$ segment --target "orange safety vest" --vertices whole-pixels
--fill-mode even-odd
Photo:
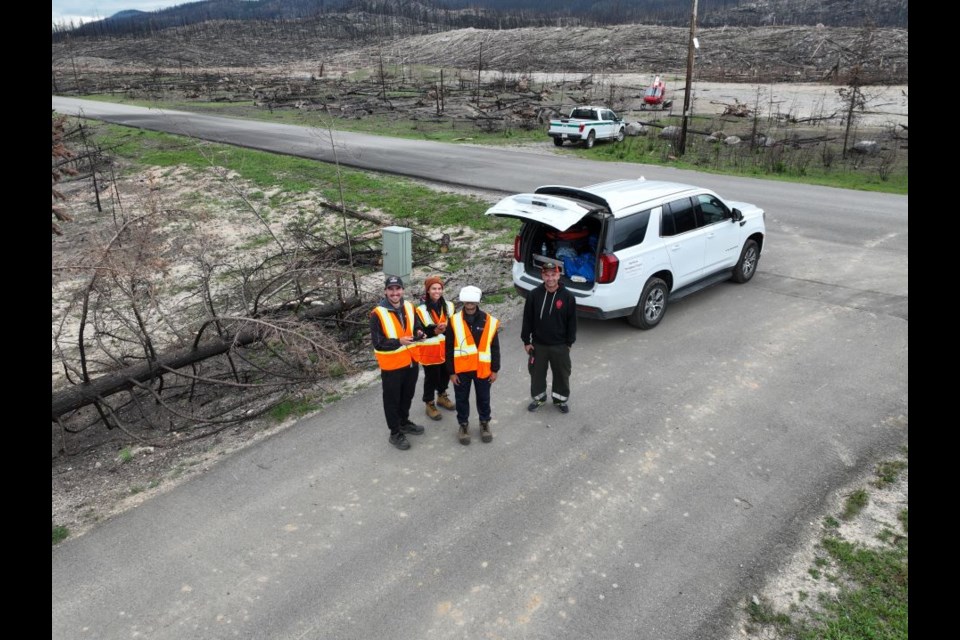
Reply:
[[[419,349],[420,363],[424,365],[433,365],[445,363],[445,335],[441,333],[420,342]],[[428,308],[426,303],[417,306],[417,312],[424,326],[445,322],[454,314],[454,304],[449,301],[444,301],[446,308],[439,314]]]
[[[474,343],[473,334],[463,321],[463,311],[455,314],[450,321],[453,329],[454,347],[454,368],[456,373],[475,371],[478,378],[485,379],[489,377],[492,371],[491,366],[492,362],[491,345],[499,326],[498,320],[487,314],[485,325],[478,344]]]
[[[404,301],[405,327],[401,326],[399,319],[384,307],[378,305],[373,311],[379,318],[384,335],[389,339],[398,339],[402,337],[412,337],[415,318],[415,309],[410,301]],[[389,371],[408,367],[413,363],[418,362],[418,345],[414,343],[392,351],[374,350],[375,355],[380,369]]]

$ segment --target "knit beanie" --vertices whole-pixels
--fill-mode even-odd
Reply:
[[[424,288],[425,292],[430,290],[428,289],[434,284],[439,284],[444,287],[443,281],[437,276],[429,276],[424,282]]]

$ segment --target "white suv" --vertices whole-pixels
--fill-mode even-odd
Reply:
[[[602,319],[626,316],[631,325],[647,330],[659,324],[670,301],[719,281],[730,279],[740,284],[749,281],[755,273],[765,237],[765,211],[749,203],[725,201],[712,191],[695,186],[642,179],[616,180],[580,188],[565,186],[542,186],[534,192],[509,196],[487,210],[486,215],[517,218],[524,222],[514,242],[513,283],[524,296],[541,283],[540,267],[546,259],[560,264],[563,284],[576,296],[578,315]]]

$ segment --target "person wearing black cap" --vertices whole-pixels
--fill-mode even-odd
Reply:
[[[569,413],[570,379],[572,368],[570,352],[575,341],[577,328],[576,299],[560,282],[560,272],[556,263],[548,260],[541,268],[542,284],[531,291],[525,301],[521,334],[524,347],[530,359],[531,391],[532,400],[528,407],[531,412],[538,410],[547,400],[547,375],[548,367],[552,375],[551,395],[554,405],[564,414]]]
[[[405,434],[423,434],[425,429],[409,420],[409,413],[416,388],[419,371],[417,341],[426,337],[423,325],[418,318],[412,303],[404,300],[403,280],[396,276],[388,276],[385,281],[385,296],[371,312],[369,324],[374,353],[381,371],[382,393],[384,413],[389,431],[389,442],[398,449],[405,450],[411,448]]]

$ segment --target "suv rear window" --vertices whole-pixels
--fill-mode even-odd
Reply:
[[[613,250],[616,251],[634,246],[640,244],[645,237],[651,211],[647,210],[619,219],[615,220],[614,239],[614,245]]]

